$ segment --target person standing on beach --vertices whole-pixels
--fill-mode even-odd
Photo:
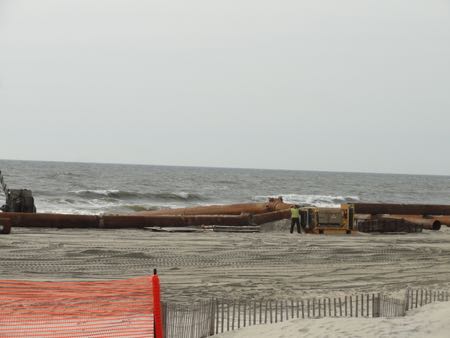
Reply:
[[[294,229],[294,225],[298,226],[297,227],[297,231],[300,235],[301,232],[300,227],[300,213],[299,206],[297,205],[293,205],[290,210],[291,212],[291,224],[290,233],[292,234]]]

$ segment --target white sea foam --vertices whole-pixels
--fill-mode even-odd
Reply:
[[[266,201],[270,198],[276,198],[281,196],[286,203],[293,203],[303,205],[322,207],[339,207],[343,203],[355,202],[359,201],[359,196],[324,195],[317,195],[299,194],[295,194],[292,193],[288,194],[281,194],[266,196],[255,196],[253,199],[256,201]]]
[[[111,194],[116,194],[120,192],[120,190],[114,189],[89,189],[87,190],[77,190],[69,191],[69,193],[73,193],[78,195],[89,194],[94,194],[103,195],[107,196]]]

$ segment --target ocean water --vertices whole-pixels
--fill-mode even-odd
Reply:
[[[281,196],[288,202],[326,207],[337,206],[341,203],[362,201],[368,202],[420,203],[450,204],[450,176],[438,176],[323,172],[301,171],[186,167],[108,164],[48,162],[0,160],[0,169],[9,188],[27,188],[33,191],[38,212],[50,212],[88,214],[117,213],[128,213],[136,211],[203,205],[266,201],[268,197]],[[0,205],[5,196],[0,192]]]

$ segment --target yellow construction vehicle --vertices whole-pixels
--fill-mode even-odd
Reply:
[[[306,207],[300,209],[301,219],[301,224],[307,233],[326,234],[351,234],[353,230],[354,220],[354,207],[350,204],[342,204],[340,208],[328,208]]]

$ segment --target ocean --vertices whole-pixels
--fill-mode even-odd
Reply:
[[[24,188],[32,190],[38,212],[89,214],[116,213],[127,213],[138,211],[203,205],[266,201],[268,197],[281,196],[288,202],[323,207],[333,207],[345,202],[378,202],[450,204],[450,176],[438,176],[325,172],[276,170],[185,167],[142,165],[51,162],[0,160],[0,169],[9,188]],[[0,204],[5,196],[0,192]]]

